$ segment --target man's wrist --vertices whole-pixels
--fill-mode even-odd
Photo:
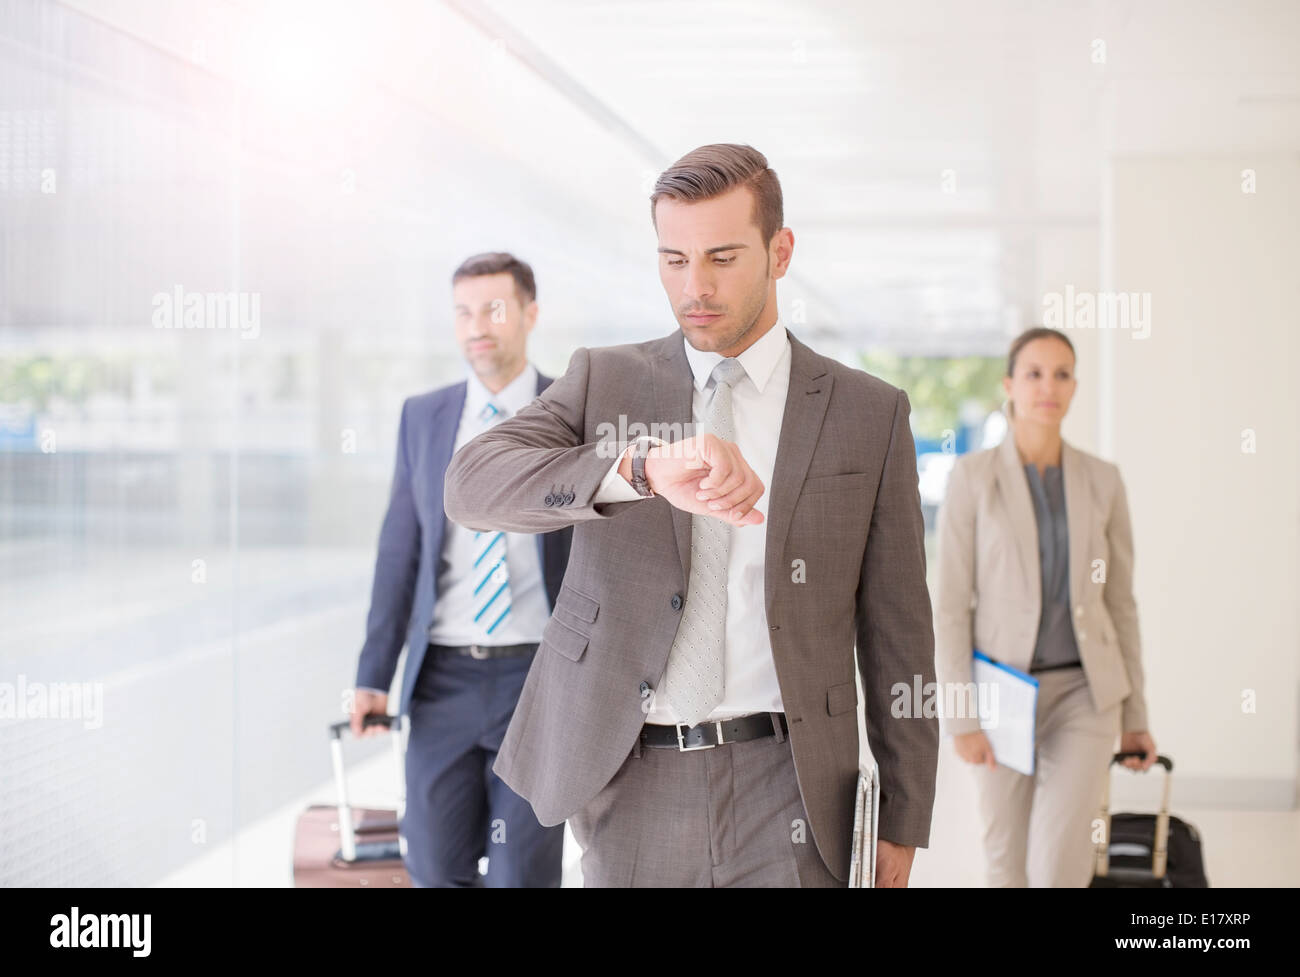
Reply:
[[[619,474],[630,486],[631,482],[631,452],[637,446],[635,441],[628,445],[622,454],[618,469]]]
[[[619,475],[630,485],[635,488],[632,465],[632,457],[638,446],[644,443],[650,443],[651,447],[647,450],[653,450],[653,447],[664,446],[667,442],[654,436],[644,435],[632,441],[623,452],[618,469]]]

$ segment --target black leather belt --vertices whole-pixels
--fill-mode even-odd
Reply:
[[[457,654],[480,659],[508,658],[523,657],[533,654],[538,647],[538,643],[495,646],[473,644],[468,646],[446,646],[429,643],[428,651],[444,654]]]
[[[784,713],[758,713],[750,715],[715,721],[707,721],[696,726],[653,724],[644,724],[640,736],[642,746],[652,748],[670,748],[685,751],[703,749],[775,735],[775,725],[779,724],[783,735],[788,734],[788,725]]]

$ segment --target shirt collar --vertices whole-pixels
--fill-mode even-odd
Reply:
[[[736,357],[744,368],[747,375],[761,394],[785,351],[789,346],[789,339],[785,328],[779,318],[764,335]],[[697,351],[687,340],[683,332],[682,340],[687,358],[693,373],[695,387],[702,392],[705,388],[714,368],[724,357],[718,352]]]
[[[485,386],[472,369],[468,372],[465,410],[468,415],[477,417],[487,403],[491,402],[504,412],[506,417],[512,416],[534,399],[537,395],[538,374],[534,366],[529,361],[520,375],[513,380],[498,393],[494,394]]]

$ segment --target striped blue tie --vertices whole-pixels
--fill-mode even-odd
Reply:
[[[474,566],[476,585],[473,594],[474,624],[485,628],[486,633],[490,635],[507,619],[511,606],[508,569],[506,555],[506,537],[504,532],[475,532],[476,556]]]
[[[506,533],[499,531],[475,531],[475,559],[473,565],[475,588],[473,592],[473,623],[483,628],[490,636],[507,620],[511,607]],[[487,427],[504,415],[504,411],[489,402],[479,414],[479,420]]]

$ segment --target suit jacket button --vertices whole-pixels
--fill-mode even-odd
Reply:
[[[544,500],[544,504],[548,507],[553,507],[556,503],[555,496],[548,493]]]
[[[674,594],[671,599],[670,603],[674,611],[681,609],[683,602],[682,597],[678,594]]]
[[[565,504],[572,504],[575,500],[576,494],[572,492],[568,492],[565,497]]]
[[[651,687],[647,681],[642,681],[639,686],[640,697],[644,699],[650,695],[651,691]]]

